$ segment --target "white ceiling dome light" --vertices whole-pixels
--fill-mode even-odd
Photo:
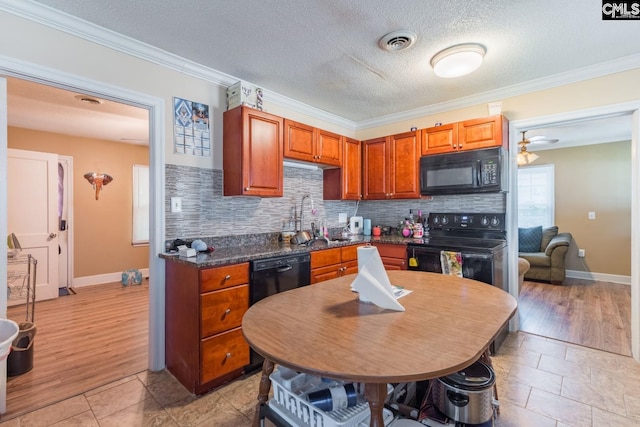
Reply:
[[[447,78],[454,78],[469,74],[479,68],[482,63],[486,51],[485,47],[479,44],[471,43],[452,46],[441,51],[431,58],[431,64],[434,69],[435,74],[440,77]]]

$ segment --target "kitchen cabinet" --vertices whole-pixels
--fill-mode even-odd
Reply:
[[[422,134],[421,155],[427,155],[452,152],[503,146],[506,148],[508,143],[508,120],[502,115],[496,115],[487,117],[469,120],[461,122],[428,128],[422,130]]]
[[[282,197],[283,190],[283,118],[247,107],[241,106],[223,113],[223,183],[225,196],[240,196],[238,195],[269,197]]]
[[[284,119],[284,158],[310,162],[333,166],[342,166],[343,136],[287,119]]]
[[[347,246],[320,250],[311,252],[311,284],[313,284],[345,275],[357,273],[358,269],[357,256],[357,249],[358,245],[351,245]]]
[[[181,263],[167,260],[165,267],[166,273],[165,296],[165,355],[167,368],[182,385],[191,393],[200,394],[241,375],[245,366],[249,364],[249,347],[243,337],[241,326],[242,318],[249,306],[249,264],[244,263],[212,268],[201,269]]]
[[[407,249],[406,245],[373,242],[372,245],[376,247],[386,270],[407,270]]]
[[[362,151],[360,141],[350,138],[345,137],[343,148],[343,159],[341,168],[325,169],[323,172],[323,200],[360,200],[362,197]]]
[[[403,199],[420,198],[419,179],[419,164],[421,140],[420,131],[413,131],[390,136],[372,139],[363,142],[363,199],[368,200]]]

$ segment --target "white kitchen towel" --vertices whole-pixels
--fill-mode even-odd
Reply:
[[[456,276],[463,277],[462,264],[462,255],[460,252],[448,251],[442,251],[440,252],[442,273],[444,274]]]
[[[400,311],[405,311],[404,307],[395,298],[394,291],[376,247],[372,246],[361,246],[357,248],[358,258],[358,274],[352,284],[352,289],[359,293],[359,299],[364,302],[370,302],[382,308]]]

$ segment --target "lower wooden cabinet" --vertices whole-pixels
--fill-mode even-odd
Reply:
[[[372,243],[377,248],[384,266],[388,270],[407,270],[407,249],[406,245],[402,244],[376,243]]]
[[[241,327],[242,318],[249,306],[249,263],[201,269],[178,262],[167,260],[165,266],[166,279],[165,288],[165,352],[167,368],[182,385],[194,394],[202,394],[241,375],[245,366],[249,364],[249,347],[243,337]]]
[[[311,252],[311,284],[316,283],[354,273],[358,272],[357,253],[357,245],[351,245],[342,247],[320,250]]]

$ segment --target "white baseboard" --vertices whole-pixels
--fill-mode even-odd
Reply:
[[[602,273],[597,273],[584,271],[566,270],[566,277],[586,280],[610,282],[623,284],[627,285],[631,285],[631,276],[618,275]]]
[[[73,278],[72,283],[72,287],[81,287],[114,282],[120,282],[122,279],[122,272],[109,273],[98,275],[81,277],[77,278]],[[139,269],[144,279],[149,277],[149,271],[148,267],[143,269]]]

